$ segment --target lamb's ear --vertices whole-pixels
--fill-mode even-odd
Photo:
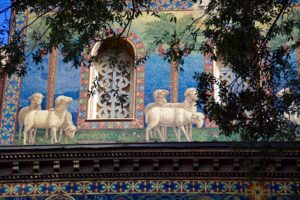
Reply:
[[[167,90],[163,90],[163,92],[162,93],[166,95],[170,94],[169,93],[169,91]]]
[[[58,103],[62,102],[63,98],[60,96],[56,98],[55,103],[56,104],[60,104]]]

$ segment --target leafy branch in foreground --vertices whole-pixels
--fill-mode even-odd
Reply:
[[[81,55],[84,48],[90,44],[91,40],[101,40],[110,34],[113,25],[119,27],[123,27],[124,31],[130,27],[132,20],[138,17],[142,14],[142,10],[148,13],[150,12],[150,1],[144,0],[136,0],[128,1],[124,0],[116,1],[104,1],[100,0],[92,1],[85,1],[81,0],[75,1],[49,0],[50,1],[36,0],[23,1],[15,0],[9,5],[5,6],[4,4],[0,6],[0,14],[6,13],[9,8],[16,14],[21,13],[28,13],[30,17],[27,25],[23,27],[21,31],[12,30],[10,41],[7,45],[0,41],[0,59],[8,57],[9,62],[4,64],[0,62],[0,66],[8,75],[17,74],[21,76],[26,74],[26,68],[18,66],[25,61],[27,57],[32,57],[36,63],[40,63],[43,59],[43,54],[53,51],[56,48],[61,48],[64,53],[64,62],[72,62],[74,67],[79,67],[83,59]],[[28,28],[42,25],[41,28],[31,31],[27,36],[27,43],[23,42],[25,32]],[[3,35],[7,30],[7,26],[0,28],[0,34]],[[4,22],[9,25],[8,19]],[[24,49],[26,49],[26,53],[24,56]],[[128,7],[129,2],[132,6]]]
[[[179,18],[172,14],[168,14],[162,13],[156,20],[146,23],[143,35],[145,40],[148,44],[147,49],[148,54],[152,53],[156,50],[158,51],[158,55],[162,56],[164,60],[168,61],[170,64],[170,102],[178,102],[178,90],[179,70],[184,71],[183,67],[184,61],[184,57],[189,56],[192,51],[198,51],[201,43],[199,42],[204,38],[201,35],[201,31],[199,27],[195,25],[195,20],[198,21],[191,15],[186,15]]]
[[[238,133],[243,141],[294,141],[299,139],[299,127],[290,121],[289,116],[299,116],[300,92],[300,85],[299,78],[295,63],[291,62],[291,55],[300,44],[300,28],[299,11],[292,7],[291,1],[263,0],[244,1],[230,0],[211,0],[206,10],[205,29],[203,33],[212,44],[203,43],[201,50],[223,65],[224,69],[231,70],[235,77],[230,83],[210,74],[196,74],[195,77],[198,83],[198,89],[200,97],[200,103],[206,103],[205,111],[210,120],[214,120],[219,126],[222,133],[228,136],[234,133]],[[284,38],[284,43],[274,45],[279,36]],[[287,89],[282,95],[276,95],[282,87]],[[212,86],[218,93],[218,98],[212,95]]]

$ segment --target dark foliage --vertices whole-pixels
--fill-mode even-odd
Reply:
[[[300,22],[297,16],[298,11],[292,7],[291,1],[263,0],[244,1],[226,0],[211,0],[206,10],[205,29],[203,33],[210,42],[203,44],[201,51],[207,53],[213,59],[221,63],[235,75],[234,79],[229,83],[210,74],[196,74],[195,77],[198,83],[199,94],[201,99],[199,103],[206,103],[205,112],[210,119],[216,121],[224,135],[229,136],[233,133],[238,133],[243,141],[293,141],[298,140],[299,130],[296,123],[290,122],[289,117],[299,113],[300,95],[300,85],[298,73],[290,59],[290,55],[299,45],[300,31]],[[284,36],[287,42],[271,48],[269,44],[279,36]],[[276,93],[282,88],[289,88],[280,97]],[[218,92],[218,97],[212,95],[213,86]],[[297,30],[296,34],[292,34],[293,30]],[[289,44],[288,49],[283,45]]]

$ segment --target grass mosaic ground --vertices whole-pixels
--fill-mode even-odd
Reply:
[[[81,130],[77,132],[73,140],[69,140],[69,144],[100,143],[128,143],[145,142],[145,129],[123,129],[119,130],[116,129],[112,130]],[[235,141],[239,140],[238,136],[234,135],[231,137],[226,137],[222,135],[219,135],[219,130],[215,128],[207,128],[199,129],[193,128],[193,141],[198,141],[202,142],[211,141]],[[38,130],[36,138],[36,144],[44,145],[45,144],[50,144],[50,139],[44,139],[44,130]],[[172,142],[176,141],[175,135],[172,129],[170,127],[168,130],[168,137],[167,142]],[[23,144],[23,140],[18,140],[16,136],[15,144],[19,145]],[[160,140],[157,135],[152,141],[155,142],[159,142]],[[182,141],[186,141],[184,136],[182,133],[181,137]],[[62,139],[62,144],[64,144],[64,136]]]

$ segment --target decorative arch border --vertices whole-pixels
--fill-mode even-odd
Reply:
[[[14,74],[10,78],[7,74],[4,81],[2,101],[2,105],[0,105],[0,145],[12,145],[14,142],[14,137],[16,129],[17,117],[19,102],[21,82],[21,78]],[[26,25],[28,20],[27,13],[13,13],[11,14],[10,35],[14,32],[18,33],[21,32]],[[21,34],[23,40],[26,40],[26,29],[23,34]]]
[[[145,68],[145,63],[140,61],[145,58],[146,52],[144,44],[142,40],[135,34],[131,32],[125,32],[124,35],[129,35],[123,38],[126,40],[133,46],[135,55],[134,54],[136,63],[134,76],[135,80],[135,107],[133,120],[120,121],[116,120],[111,121],[107,121],[87,120],[88,102],[88,94],[90,74],[90,69],[82,63],[80,75],[80,91],[77,121],[77,125],[78,129],[111,129],[134,128],[144,128],[144,90]],[[95,47],[100,49],[100,43],[94,42],[91,44],[92,52],[95,52]],[[123,32],[123,28],[113,29],[114,34],[119,34]]]

